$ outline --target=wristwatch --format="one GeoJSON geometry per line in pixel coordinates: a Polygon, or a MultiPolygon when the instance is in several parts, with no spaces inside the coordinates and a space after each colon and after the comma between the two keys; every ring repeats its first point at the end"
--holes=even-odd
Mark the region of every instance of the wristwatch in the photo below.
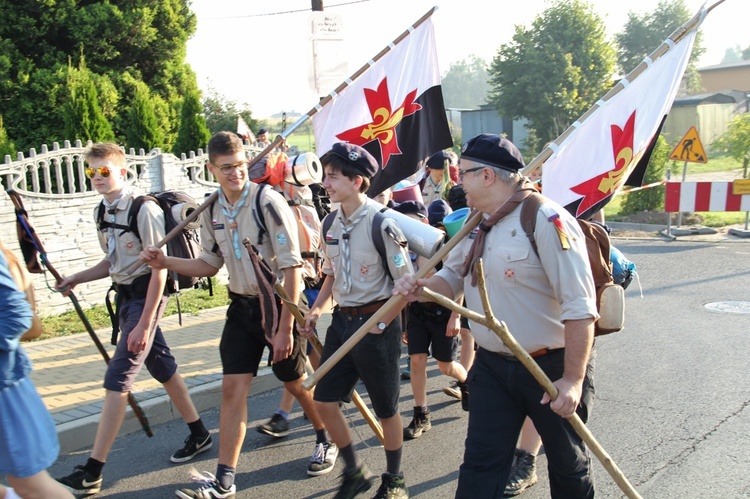
{"type": "Polygon", "coordinates": [[[377,327],[380,331],[384,331],[386,329],[387,325],[387,324],[383,322],[379,322],[378,324],[377,322],[377,327]]]}

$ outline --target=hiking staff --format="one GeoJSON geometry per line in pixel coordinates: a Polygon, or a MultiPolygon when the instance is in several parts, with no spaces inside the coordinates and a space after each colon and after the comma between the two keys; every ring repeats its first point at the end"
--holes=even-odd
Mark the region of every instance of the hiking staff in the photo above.
{"type": "MultiPolygon", "coordinates": [[[[17,223],[23,230],[29,238],[38,252],[44,267],[48,269],[58,283],[62,281],[62,277],[50,263],[41,241],[28,220],[27,213],[23,205],[20,195],[12,189],[8,189],[7,192],[15,207],[17,223]]],[[[110,361],[110,357],[87,318],[80,305],[74,293],[70,289],[69,297],[74,306],[76,312],[107,365],[110,361]]],[[[143,410],[131,392],[128,392],[127,399],[130,406],[133,412],[139,421],[144,431],[148,437],[152,437],[154,433],[143,410]]],[[[19,239],[22,233],[19,230],[19,239]]]]}
{"type": "MultiPolygon", "coordinates": [[[[383,445],[384,443],[384,437],[381,425],[366,405],[359,394],[354,390],[352,394],[352,401],[360,412],[365,420],[378,438],[383,445]]],[[[277,279],[274,285],[274,290],[290,311],[298,323],[305,326],[305,319],[297,304],[293,303],[285,289],[277,279]]],[[[248,237],[242,241],[249,252],[253,252],[258,259],[261,265],[264,266],[266,271],[270,272],[268,265],[263,259],[260,253],[251,243],[248,237]]],[[[309,339],[318,356],[322,357],[323,347],[318,337],[313,334],[309,339]]]]}
{"type": "MultiPolygon", "coordinates": [[[[400,296],[392,296],[347,340],[306,380],[302,383],[303,387],[309,390],[315,386],[321,377],[328,373],[334,365],[340,361],[358,342],[368,334],[370,330],[386,316],[404,307],[407,302],[400,296]]],[[[415,279],[423,278],[468,234],[472,232],[483,216],[478,212],[465,222],[461,229],[438,250],[418,271],[415,275],[415,279]]]]}
{"type": "MultiPolygon", "coordinates": [[[[485,326],[493,331],[513,354],[530,372],[550,397],[552,402],[558,397],[558,391],[549,378],[528,353],[517,342],[504,323],[497,320],[492,312],[486,287],[482,259],[478,258],[476,265],[477,285],[485,314],[478,313],[462,306],[450,299],[426,288],[422,288],[422,296],[447,308],[474,322],[485,326]]],[[[597,457],[619,487],[627,497],[637,499],[641,497],[607,453],[601,446],[580,418],[574,411],[572,417],[566,418],[576,432],[597,457]]]]}

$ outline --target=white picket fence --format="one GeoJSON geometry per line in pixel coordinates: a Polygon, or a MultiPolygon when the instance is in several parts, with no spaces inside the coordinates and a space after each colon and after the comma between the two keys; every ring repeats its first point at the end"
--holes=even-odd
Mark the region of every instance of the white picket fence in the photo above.
{"type": "MultiPolygon", "coordinates": [[[[85,176],[83,159],[86,148],[79,140],[73,146],[66,140],[62,148],[55,142],[50,150],[44,144],[38,154],[33,148],[27,156],[19,152],[15,161],[8,155],[0,166],[0,178],[4,190],[11,188],[20,194],[29,219],[46,250],[48,260],[61,275],[68,275],[95,265],[104,256],[97,240],[93,212],[101,198],[85,176]]],[[[147,152],[130,149],[126,154],[128,181],[134,188],[143,193],[170,189],[184,191],[200,202],[218,186],[206,166],[208,156],[200,149],[180,158],[157,149],[147,152]]],[[[34,276],[38,310],[43,315],[53,315],[72,309],[70,300],[53,291],[54,278],[49,273],[34,276]]],[[[0,195],[0,239],[22,259],[17,237],[14,206],[6,192],[0,195]]],[[[107,279],[78,286],[75,291],[79,301],[84,307],[103,302],[110,283],[107,279]]],[[[252,146],[245,146],[251,157],[263,150],[252,146]]],[[[223,270],[218,277],[226,283],[226,275],[223,270]]]]}

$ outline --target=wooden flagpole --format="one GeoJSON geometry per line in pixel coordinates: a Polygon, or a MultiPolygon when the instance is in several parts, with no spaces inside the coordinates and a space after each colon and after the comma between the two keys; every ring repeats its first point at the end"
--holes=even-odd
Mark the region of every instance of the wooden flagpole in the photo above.
{"type": "MultiPolygon", "coordinates": [[[[305,114],[279,135],[259,154],[249,161],[248,169],[276,148],[291,134],[338,95],[390,51],[430,17],[439,7],[434,6],[377,54],[331,92],[305,114]]],[[[196,220],[200,214],[218,199],[219,192],[217,190],[206,198],[204,202],[158,242],[156,246],[161,247],[171,240],[189,224],[196,220]]]]}
{"type": "Polygon", "coordinates": [[[702,9],[688,21],[674,31],[669,37],[626,76],[622,79],[605,95],[549,145],[544,148],[540,154],[521,170],[522,175],[528,175],[540,168],[552,155],[557,148],[578,128],[584,123],[599,109],[621,91],[630,83],[643,73],[657,60],[664,55],[694,29],[698,28],[710,11],[726,0],[719,0],[707,9],[702,9]]]}

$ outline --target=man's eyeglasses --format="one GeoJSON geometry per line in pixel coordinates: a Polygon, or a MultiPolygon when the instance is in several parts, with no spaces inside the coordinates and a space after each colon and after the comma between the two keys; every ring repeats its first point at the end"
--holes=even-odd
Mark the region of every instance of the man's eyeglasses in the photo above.
{"type": "Polygon", "coordinates": [[[465,175],[465,174],[477,171],[482,170],[487,167],[481,166],[480,167],[476,167],[458,171],[458,175],[459,179],[463,179],[465,175]]]}
{"type": "Polygon", "coordinates": [[[85,167],[85,173],[86,177],[90,179],[94,177],[97,172],[101,177],[106,178],[110,176],[111,171],[109,167],[104,166],[104,167],[95,168],[85,167]]]}
{"type": "Polygon", "coordinates": [[[247,164],[247,160],[243,160],[236,163],[227,165],[220,166],[216,165],[214,166],[219,170],[220,170],[223,175],[227,176],[233,173],[236,169],[240,169],[247,164]]]}

